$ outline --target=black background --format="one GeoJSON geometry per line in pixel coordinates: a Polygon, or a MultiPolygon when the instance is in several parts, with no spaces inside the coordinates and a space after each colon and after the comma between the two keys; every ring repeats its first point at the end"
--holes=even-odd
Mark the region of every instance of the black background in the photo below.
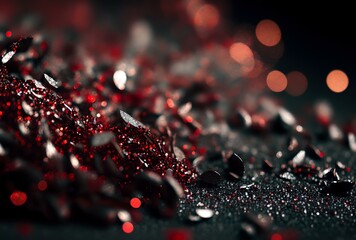
{"type": "MultiPolygon", "coordinates": [[[[293,70],[299,70],[307,75],[309,87],[305,95],[296,98],[285,96],[293,101],[297,99],[305,100],[305,98],[313,101],[318,99],[325,98],[330,100],[334,106],[345,108],[346,103],[354,102],[356,90],[354,80],[356,75],[355,64],[356,43],[355,30],[355,10],[352,6],[352,1],[272,1],[255,0],[251,1],[228,1],[231,5],[230,14],[232,21],[239,22],[247,22],[252,24],[256,24],[261,20],[267,18],[271,19],[277,22],[281,29],[285,47],[284,55],[276,67],[286,72],[293,70]],[[327,74],[334,69],[341,69],[349,76],[349,86],[347,90],[341,94],[332,93],[327,87],[325,81],[327,74]]],[[[352,114],[353,110],[348,108],[348,113],[352,114]]]]}

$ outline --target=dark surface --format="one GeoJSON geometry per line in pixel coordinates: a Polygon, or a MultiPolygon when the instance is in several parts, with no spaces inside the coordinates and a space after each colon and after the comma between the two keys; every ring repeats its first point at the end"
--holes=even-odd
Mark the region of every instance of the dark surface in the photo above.
{"type": "Polygon", "coordinates": [[[293,109],[297,108],[301,108],[305,101],[312,102],[322,98],[328,99],[332,99],[332,104],[336,107],[336,111],[340,114],[351,116],[354,111],[346,106],[348,102],[353,102],[356,91],[355,81],[356,73],[355,62],[356,40],[352,30],[354,27],[355,17],[353,11],[352,3],[344,0],[339,1],[323,2],[312,4],[308,1],[303,0],[299,1],[272,1],[255,0],[251,1],[231,1],[231,8],[228,9],[230,13],[229,18],[234,22],[256,24],[262,19],[268,18],[277,22],[281,28],[283,40],[285,48],[284,54],[275,67],[285,72],[296,70],[302,71],[308,79],[308,88],[303,96],[295,97],[288,96],[287,94],[275,94],[286,99],[286,103],[293,109]],[[335,94],[328,89],[325,83],[326,76],[332,69],[340,69],[346,72],[350,80],[348,89],[342,94],[335,94]]]}
{"type": "MultiPolygon", "coordinates": [[[[240,226],[244,213],[261,213],[273,217],[273,223],[269,233],[278,232],[284,234],[292,232],[294,236],[300,236],[300,239],[354,239],[356,235],[356,197],[356,192],[355,188],[346,195],[337,196],[321,192],[315,178],[304,178],[299,177],[294,181],[286,181],[279,178],[274,174],[261,175],[261,156],[267,156],[279,149],[284,149],[286,137],[282,135],[264,136],[255,136],[248,134],[236,134],[226,148],[239,150],[244,155],[256,158],[253,164],[248,163],[252,158],[245,158],[246,174],[242,180],[235,181],[225,180],[217,187],[188,186],[191,192],[186,199],[181,201],[178,211],[178,216],[172,219],[161,219],[153,217],[146,213],[142,222],[135,224],[135,231],[129,235],[122,233],[120,224],[104,228],[96,226],[75,223],[55,224],[46,225],[46,223],[28,223],[32,230],[28,236],[31,239],[135,239],[165,239],[166,233],[171,229],[182,228],[192,232],[193,239],[239,239],[240,226]],[[186,223],[187,215],[194,213],[196,206],[202,203],[205,207],[215,210],[215,215],[210,219],[196,223],[186,223]],[[251,184],[255,185],[242,190],[240,186],[246,186],[251,184]]],[[[340,161],[351,168],[350,174],[338,169],[341,179],[353,179],[356,171],[356,155],[341,144],[333,142],[318,142],[317,146],[326,153],[326,158],[319,160],[315,160],[316,165],[334,167],[336,161],[340,161]]],[[[22,229],[18,223],[2,222],[0,226],[1,232],[1,239],[23,239],[18,229],[22,229]]],[[[204,168],[216,169],[224,175],[225,166],[221,158],[204,164],[204,168]]],[[[277,165],[284,160],[273,159],[274,164],[277,165]]],[[[268,237],[269,232],[263,236],[268,237]]]]}

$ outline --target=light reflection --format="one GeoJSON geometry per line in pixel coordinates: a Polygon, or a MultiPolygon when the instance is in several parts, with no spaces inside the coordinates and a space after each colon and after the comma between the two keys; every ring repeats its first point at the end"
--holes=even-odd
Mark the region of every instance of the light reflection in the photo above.
{"type": "Polygon", "coordinates": [[[264,45],[269,47],[276,46],[281,40],[281,31],[279,27],[276,22],[273,21],[268,19],[266,19],[259,22],[256,27],[256,36],[259,41],[264,45]]]}
{"type": "Polygon", "coordinates": [[[73,167],[76,169],[80,167],[80,165],[79,161],[76,156],[71,154],[70,157],[70,161],[73,167]]]}
{"type": "Polygon", "coordinates": [[[117,70],[117,72],[116,70],[113,76],[114,83],[116,87],[120,90],[124,90],[125,88],[125,87],[127,80],[127,76],[125,72],[121,70],[117,70]]]}
{"type": "Polygon", "coordinates": [[[326,82],[330,90],[336,93],[340,93],[346,90],[348,86],[349,82],[348,76],[343,71],[339,70],[333,70],[327,75],[326,82]]]}

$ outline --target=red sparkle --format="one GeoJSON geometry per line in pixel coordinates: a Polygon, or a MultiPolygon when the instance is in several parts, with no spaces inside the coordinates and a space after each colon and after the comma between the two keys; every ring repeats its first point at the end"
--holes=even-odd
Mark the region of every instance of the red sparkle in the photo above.
{"type": "Polygon", "coordinates": [[[134,208],[140,208],[141,204],[141,200],[140,199],[135,197],[136,198],[132,198],[130,201],[130,205],[134,208]]]}
{"type": "Polygon", "coordinates": [[[274,233],[271,237],[271,240],[283,240],[282,235],[278,233],[274,233]]]}
{"type": "Polygon", "coordinates": [[[87,97],[87,101],[90,103],[94,103],[96,100],[95,96],[91,95],[88,95],[87,97]]]}
{"type": "Polygon", "coordinates": [[[26,200],[27,202],[27,197],[26,193],[20,191],[16,191],[14,192],[10,195],[10,199],[13,204],[13,205],[17,206],[21,206],[21,205],[25,204],[26,200]]]}
{"type": "Polygon", "coordinates": [[[12,36],[12,32],[10,31],[6,31],[5,35],[6,35],[7,38],[10,38],[12,36]]]}
{"type": "Polygon", "coordinates": [[[47,188],[47,182],[45,180],[41,180],[38,184],[39,185],[37,185],[39,190],[41,191],[45,191],[47,188]]]}
{"type": "Polygon", "coordinates": [[[132,223],[130,222],[125,222],[122,226],[123,233],[124,232],[128,234],[132,233],[134,229],[134,227],[132,223]]]}

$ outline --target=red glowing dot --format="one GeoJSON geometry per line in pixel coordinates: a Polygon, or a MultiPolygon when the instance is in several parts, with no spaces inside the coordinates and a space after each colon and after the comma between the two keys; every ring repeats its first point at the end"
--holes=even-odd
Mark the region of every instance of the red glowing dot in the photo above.
{"type": "Polygon", "coordinates": [[[7,38],[10,38],[12,36],[12,32],[10,31],[6,31],[5,35],[6,35],[7,38]]]}
{"type": "Polygon", "coordinates": [[[124,232],[128,234],[132,233],[134,229],[134,227],[132,223],[130,222],[125,222],[122,226],[123,233],[124,232]]]}
{"type": "Polygon", "coordinates": [[[271,240],[282,240],[283,239],[281,234],[277,233],[275,233],[271,236],[271,240]]]}
{"type": "Polygon", "coordinates": [[[141,200],[140,199],[135,197],[136,198],[132,198],[130,201],[130,205],[134,208],[139,208],[141,205],[141,200]]]}
{"type": "Polygon", "coordinates": [[[94,103],[96,100],[95,96],[91,95],[88,95],[87,97],[87,101],[90,103],[94,103]]]}
{"type": "Polygon", "coordinates": [[[37,185],[39,190],[41,191],[45,191],[47,188],[47,182],[45,180],[41,180],[38,184],[39,185],[37,185]]]}
{"type": "Polygon", "coordinates": [[[26,200],[27,202],[27,197],[26,193],[20,191],[16,191],[14,192],[10,195],[10,199],[13,204],[13,205],[17,206],[21,206],[21,205],[25,204],[26,200]]]}

